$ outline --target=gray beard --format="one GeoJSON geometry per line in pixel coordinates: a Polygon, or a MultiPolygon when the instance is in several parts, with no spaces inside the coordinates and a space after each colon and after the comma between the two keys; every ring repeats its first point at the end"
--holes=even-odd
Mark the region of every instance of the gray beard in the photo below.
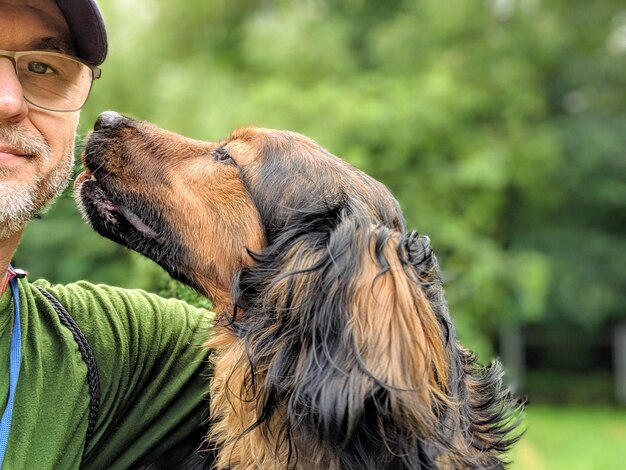
{"type": "MultiPolygon", "coordinates": [[[[6,168],[0,168],[0,240],[6,239],[22,230],[33,217],[45,211],[66,186],[70,178],[73,165],[73,149],[70,154],[63,157],[55,168],[47,176],[37,175],[27,182],[19,181],[8,182],[3,180],[11,175],[11,171],[6,168]]],[[[33,159],[36,166],[49,161],[51,157],[51,150],[49,146],[43,139],[31,136],[15,126],[0,126],[0,140],[30,156],[24,158],[33,159]]]]}

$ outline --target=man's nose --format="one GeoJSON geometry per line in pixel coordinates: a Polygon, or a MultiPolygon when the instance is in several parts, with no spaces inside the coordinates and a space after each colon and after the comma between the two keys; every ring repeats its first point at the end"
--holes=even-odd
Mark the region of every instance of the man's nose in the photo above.
{"type": "Polygon", "coordinates": [[[23,95],[23,91],[19,81],[12,61],[8,58],[0,56],[0,122],[9,121],[17,122],[24,118],[28,111],[27,103],[23,95]]]}

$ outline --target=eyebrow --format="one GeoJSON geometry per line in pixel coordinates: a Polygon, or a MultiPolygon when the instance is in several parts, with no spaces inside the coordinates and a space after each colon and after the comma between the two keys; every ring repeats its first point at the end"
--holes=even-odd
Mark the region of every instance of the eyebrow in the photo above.
{"type": "Polygon", "coordinates": [[[74,48],[66,41],[56,37],[44,37],[42,38],[38,38],[32,41],[28,45],[29,49],[36,50],[54,51],[63,53],[68,54],[74,54],[74,48]]]}

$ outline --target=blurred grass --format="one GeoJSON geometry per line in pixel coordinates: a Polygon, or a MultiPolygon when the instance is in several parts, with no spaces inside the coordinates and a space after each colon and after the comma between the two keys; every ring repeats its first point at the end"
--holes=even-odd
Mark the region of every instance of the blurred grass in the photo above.
{"type": "Polygon", "coordinates": [[[511,457],[512,463],[511,470],[616,470],[626,468],[626,409],[604,408],[597,408],[529,406],[525,418],[526,433],[514,448],[511,457]]]}

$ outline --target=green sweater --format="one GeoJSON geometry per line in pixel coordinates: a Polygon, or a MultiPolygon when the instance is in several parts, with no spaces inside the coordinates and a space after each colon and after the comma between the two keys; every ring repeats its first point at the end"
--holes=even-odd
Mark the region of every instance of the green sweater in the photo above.
{"type": "MultiPolygon", "coordinates": [[[[163,299],[148,293],[80,282],[69,285],[51,285],[43,280],[33,283],[51,292],[71,314],[89,342],[96,359],[100,384],[100,408],[92,440],[84,450],[88,421],[89,391],[86,379],[87,369],[71,332],[59,322],[59,317],[45,297],[26,280],[19,281],[22,346],[21,368],[16,393],[11,430],[3,470],[37,469],[132,469],[163,456],[176,459],[188,452],[208,411],[208,351],[201,346],[210,333],[212,314],[195,309],[179,301],[163,299]]],[[[11,290],[7,289],[0,299],[0,413],[5,409],[8,392],[8,364],[13,314],[11,290]]]]}

